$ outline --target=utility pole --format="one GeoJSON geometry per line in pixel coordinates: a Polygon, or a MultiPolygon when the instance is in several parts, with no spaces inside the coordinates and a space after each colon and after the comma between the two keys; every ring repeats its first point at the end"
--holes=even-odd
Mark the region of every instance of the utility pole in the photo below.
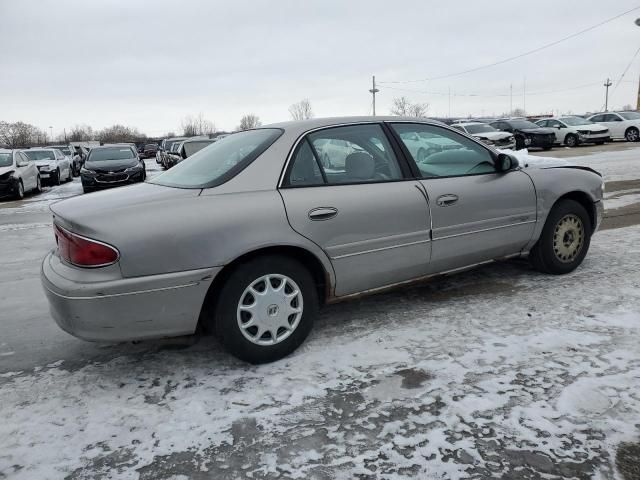
{"type": "Polygon", "coordinates": [[[513,112],[513,85],[511,82],[510,87],[510,103],[509,116],[512,116],[513,112]]]}
{"type": "Polygon", "coordinates": [[[67,142],[66,128],[63,129],[64,133],[65,145],[67,142]]]}
{"type": "Polygon", "coordinates": [[[609,111],[608,110],[608,96],[609,88],[612,84],[612,83],[608,77],[604,85],[606,87],[605,102],[605,112],[609,111]]]}
{"type": "Polygon", "coordinates": [[[639,79],[638,89],[637,102],[636,106],[636,110],[640,110],[640,81],[639,79]]]}
{"type": "Polygon", "coordinates": [[[53,142],[52,126],[47,127],[51,130],[50,131],[51,142],[53,142]]]}
{"type": "Polygon", "coordinates": [[[376,88],[375,75],[372,78],[372,87],[369,91],[372,95],[373,116],[376,116],[376,109],[375,96],[379,91],[380,90],[376,88]]]}

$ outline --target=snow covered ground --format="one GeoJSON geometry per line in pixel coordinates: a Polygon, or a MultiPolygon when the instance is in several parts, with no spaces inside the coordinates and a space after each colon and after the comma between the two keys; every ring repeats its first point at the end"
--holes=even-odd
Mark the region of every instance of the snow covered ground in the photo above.
{"type": "Polygon", "coordinates": [[[624,478],[615,468],[617,450],[623,442],[634,447],[640,437],[640,226],[597,233],[584,265],[571,275],[556,277],[533,273],[523,261],[499,264],[427,284],[326,308],[307,343],[291,357],[270,365],[248,366],[228,357],[210,337],[175,343],[152,352],[75,365],[56,362],[23,372],[4,372],[0,377],[0,478],[34,479],[302,478],[306,479],[413,478],[624,478]]]}

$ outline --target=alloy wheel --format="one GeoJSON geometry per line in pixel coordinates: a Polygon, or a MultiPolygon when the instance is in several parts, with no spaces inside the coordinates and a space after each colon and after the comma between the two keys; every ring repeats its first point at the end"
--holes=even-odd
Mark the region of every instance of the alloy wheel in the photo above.
{"type": "Polygon", "coordinates": [[[278,344],[290,336],[299,325],[303,312],[303,299],[301,291],[297,284],[289,277],[279,274],[269,274],[260,277],[254,281],[245,289],[240,298],[237,308],[237,324],[244,337],[252,343],[262,346],[268,346],[278,344]]]}
{"type": "Polygon", "coordinates": [[[584,226],[582,220],[577,216],[573,214],[567,214],[556,224],[553,237],[553,250],[556,257],[561,263],[570,263],[579,255],[583,247],[584,241],[584,226]]]}
{"type": "Polygon", "coordinates": [[[637,141],[640,135],[638,130],[634,128],[632,128],[627,131],[626,135],[626,140],[630,142],[634,142],[637,141]]]}

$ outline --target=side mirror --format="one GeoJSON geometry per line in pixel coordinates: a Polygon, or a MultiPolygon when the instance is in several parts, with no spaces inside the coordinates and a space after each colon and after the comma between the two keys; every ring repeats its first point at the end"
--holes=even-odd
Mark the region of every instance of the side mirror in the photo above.
{"type": "Polygon", "coordinates": [[[508,154],[500,153],[498,156],[496,164],[496,170],[499,172],[506,172],[514,169],[518,167],[519,163],[517,158],[508,154]]]}
{"type": "Polygon", "coordinates": [[[18,162],[16,163],[17,167],[26,167],[30,164],[27,162],[18,162]]]}
{"type": "Polygon", "coordinates": [[[561,125],[557,125],[557,129],[559,130],[563,128],[562,127],[561,125]]]}

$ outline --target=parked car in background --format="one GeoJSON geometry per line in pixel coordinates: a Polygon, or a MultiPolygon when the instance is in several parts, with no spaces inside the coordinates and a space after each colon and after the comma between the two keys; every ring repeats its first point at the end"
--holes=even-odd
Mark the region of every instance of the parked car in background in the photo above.
{"type": "Polygon", "coordinates": [[[17,150],[7,149],[0,149],[0,198],[5,197],[12,197],[18,199],[22,199],[26,192],[32,191],[41,192],[41,181],[39,173],[34,161],[30,160],[23,152],[17,150]]]}
{"type": "MultiPolygon", "coordinates": [[[[439,122],[403,117],[353,117],[287,122],[239,132],[194,154],[191,158],[147,182],[116,192],[105,192],[84,198],[76,197],[51,204],[58,247],[44,258],[41,274],[53,318],[66,332],[91,341],[121,341],[192,334],[199,325],[217,332],[223,345],[238,358],[257,363],[276,360],[294,351],[310,333],[320,305],[497,259],[528,256],[535,269],[552,274],[568,274],[582,263],[603,214],[603,178],[590,168],[536,161],[534,156],[521,161],[439,122]],[[340,170],[323,167],[317,146],[337,139],[355,147],[340,170]],[[422,135],[461,148],[442,150],[419,162],[402,139],[422,135]]],[[[328,164],[342,164],[343,151],[333,150],[328,164]]]]}
{"type": "Polygon", "coordinates": [[[60,150],[53,148],[33,148],[22,151],[30,160],[34,161],[39,171],[40,177],[42,182],[46,182],[53,185],[59,185],[64,181],[71,181],[73,177],[71,161],[60,150]]]}
{"type": "Polygon", "coordinates": [[[143,159],[151,158],[155,158],[158,151],[158,145],[155,143],[146,143],[142,148],[142,155],[140,155],[140,158],[145,158],[143,159]]]}
{"type": "Polygon", "coordinates": [[[208,137],[192,137],[180,142],[176,142],[173,146],[173,150],[169,152],[167,164],[169,169],[172,167],[204,148],[217,141],[217,139],[212,139],[208,137]]]}
{"type": "Polygon", "coordinates": [[[168,165],[168,155],[172,148],[175,143],[186,139],[188,137],[174,137],[163,140],[161,147],[159,162],[165,169],[169,168],[168,165]]]}
{"type": "Polygon", "coordinates": [[[129,144],[121,144],[119,145],[106,145],[92,148],[81,172],[81,179],[84,193],[88,193],[97,190],[127,185],[144,181],[146,177],[145,163],[139,158],[136,147],[129,144]]]}
{"type": "Polygon", "coordinates": [[[477,122],[470,122],[466,123],[455,123],[451,126],[475,137],[483,141],[483,142],[501,149],[515,149],[516,144],[514,135],[508,132],[502,132],[485,123],[477,122]]]}
{"type": "Polygon", "coordinates": [[[622,111],[618,112],[609,112],[596,114],[588,117],[588,120],[601,125],[608,129],[612,139],[625,139],[626,141],[633,142],[640,140],[640,113],[631,111],[622,111]]]}
{"type": "Polygon", "coordinates": [[[70,145],[51,145],[44,148],[51,148],[60,150],[67,158],[70,162],[72,167],[72,176],[78,176],[83,162],[81,157],[76,151],[74,147],[70,145]]]}
{"type": "Polygon", "coordinates": [[[537,120],[535,123],[540,126],[550,128],[554,130],[557,144],[563,144],[569,147],[574,147],[586,143],[593,143],[601,145],[610,140],[609,130],[602,125],[595,123],[583,118],[574,116],[565,116],[561,117],[556,117],[537,120]]]}
{"type": "Polygon", "coordinates": [[[514,135],[517,150],[525,148],[540,148],[544,150],[551,150],[555,142],[555,133],[552,129],[540,127],[534,123],[524,119],[516,118],[511,119],[502,119],[494,121],[490,125],[496,129],[504,132],[508,132],[514,135]]]}

